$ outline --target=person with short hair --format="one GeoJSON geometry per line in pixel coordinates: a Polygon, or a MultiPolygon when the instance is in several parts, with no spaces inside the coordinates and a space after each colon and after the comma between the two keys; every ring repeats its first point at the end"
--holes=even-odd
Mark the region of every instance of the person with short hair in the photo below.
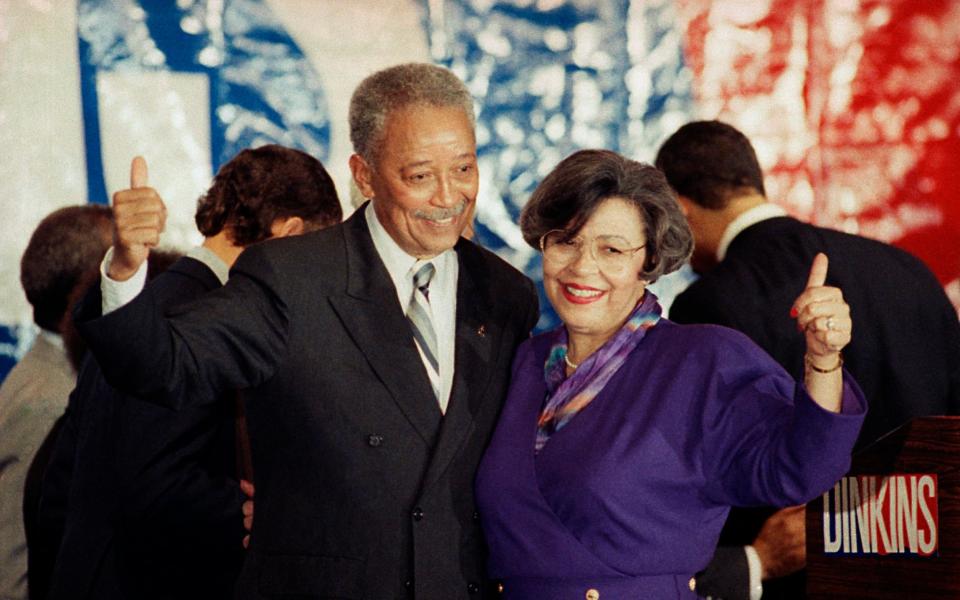
{"type": "MultiPolygon", "coordinates": [[[[252,477],[241,470],[243,431],[236,428],[241,407],[230,392],[176,412],[112,388],[103,377],[102,359],[84,363],[43,487],[41,518],[48,536],[58,547],[47,599],[107,598],[231,599],[244,555],[241,477],[252,477]]],[[[317,159],[301,151],[273,144],[244,150],[219,169],[209,190],[199,198],[195,220],[205,240],[148,285],[159,311],[167,311],[224,285],[229,269],[246,247],[270,239],[315,231],[340,222],[341,206],[331,177],[317,159]]],[[[132,208],[145,202],[152,206],[162,204],[156,191],[147,184],[146,163],[138,157],[132,165],[131,188],[114,194],[118,240],[143,225],[142,213],[132,208]]],[[[146,267],[148,272],[160,252],[151,249],[146,267]]]]}
{"type": "MultiPolygon", "coordinates": [[[[870,407],[856,447],[862,447],[916,416],[960,414],[960,326],[957,314],[935,276],[918,259],[904,251],[881,242],[801,222],[767,199],[760,164],[748,138],[731,125],[717,121],[696,121],[680,127],[661,147],[655,160],[677,195],[695,238],[693,265],[701,278],[676,297],[669,314],[675,322],[720,324],[741,331],[767,352],[790,373],[799,374],[805,369],[805,347],[795,334],[794,321],[790,313],[795,295],[804,288],[809,263],[821,251],[831,257],[827,283],[843,290],[857,335],[844,351],[844,365],[861,386],[870,407]]],[[[776,512],[770,507],[733,511],[721,540],[723,544],[701,581],[706,594],[726,598],[804,598],[804,577],[784,577],[805,565],[804,511],[797,507],[776,512]]]]}
{"type": "Polygon", "coordinates": [[[20,262],[21,284],[33,311],[33,318],[40,331],[31,348],[9,373],[0,388],[0,528],[0,599],[27,599],[27,544],[24,528],[24,486],[30,464],[67,404],[67,399],[76,381],[76,374],[68,358],[61,333],[61,323],[67,308],[71,292],[83,281],[86,273],[94,270],[111,242],[112,216],[109,208],[97,205],[80,205],[61,208],[46,216],[32,234],[20,262]]]}
{"type": "Polygon", "coordinates": [[[243,150],[220,168],[214,178],[211,187],[198,199],[195,222],[207,245],[218,235],[224,236],[237,252],[250,245],[275,237],[280,231],[281,225],[290,220],[289,230],[301,233],[319,230],[342,222],[342,211],[332,179],[320,161],[306,152],[276,144],[267,144],[256,148],[243,150]]]}
{"type": "MultiPolygon", "coordinates": [[[[343,223],[321,231],[252,245],[237,259],[227,286],[162,317],[149,288],[132,302],[103,316],[95,305],[80,313],[80,327],[111,382],[121,388],[184,407],[197,406],[227,389],[244,387],[256,485],[256,516],[236,594],[241,598],[304,597],[466,599],[486,594],[485,547],[474,505],[473,476],[501,406],[514,350],[538,319],[537,297],[532,282],[502,260],[460,236],[473,216],[479,182],[472,102],[464,84],[445,68],[426,64],[405,64],[378,71],[360,83],[351,100],[352,175],[367,202],[343,223]]],[[[145,206],[156,217],[148,226],[118,239],[107,274],[124,281],[140,268],[141,255],[158,234],[161,208],[145,206]]]]}
{"type": "Polygon", "coordinates": [[[798,337],[805,339],[808,368],[799,382],[742,334],[716,326],[681,326],[663,318],[657,299],[646,286],[684,263],[692,250],[692,237],[674,196],[661,171],[605,150],[583,150],[566,158],[539,184],[520,216],[523,239],[543,253],[544,290],[563,325],[524,342],[518,350],[507,400],[477,475],[477,503],[490,550],[490,574],[501,582],[503,598],[693,598],[699,590],[694,575],[708,563],[730,506],[760,503],[792,505],[818,496],[846,471],[866,406],[860,390],[842,367],[840,352],[851,339],[849,310],[839,289],[823,285],[829,264],[822,254],[813,261],[807,284],[794,301],[798,337]]]}

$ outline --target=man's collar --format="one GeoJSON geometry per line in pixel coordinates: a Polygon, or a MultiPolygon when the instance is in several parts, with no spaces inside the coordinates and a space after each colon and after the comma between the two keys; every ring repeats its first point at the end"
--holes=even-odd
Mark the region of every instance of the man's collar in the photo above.
{"type": "Polygon", "coordinates": [[[737,235],[747,228],[762,221],[773,218],[785,216],[787,215],[786,211],[778,205],[766,201],[743,212],[731,221],[724,231],[717,248],[717,261],[719,262],[723,260],[730,245],[737,235]]]}
{"type": "MultiPolygon", "coordinates": [[[[371,201],[366,207],[364,215],[375,247],[388,272],[395,276],[397,275],[404,277],[418,260],[404,251],[389,234],[380,222],[371,201]]],[[[452,250],[448,250],[430,260],[439,267],[437,260],[452,250]]]]}
{"type": "Polygon", "coordinates": [[[65,344],[62,335],[42,328],[39,330],[38,337],[42,338],[50,344],[61,351],[65,351],[65,344]]]}
{"type": "Polygon", "coordinates": [[[202,263],[210,269],[216,276],[222,285],[225,285],[229,276],[229,267],[218,255],[211,250],[203,246],[197,246],[188,251],[186,256],[202,263]]]}

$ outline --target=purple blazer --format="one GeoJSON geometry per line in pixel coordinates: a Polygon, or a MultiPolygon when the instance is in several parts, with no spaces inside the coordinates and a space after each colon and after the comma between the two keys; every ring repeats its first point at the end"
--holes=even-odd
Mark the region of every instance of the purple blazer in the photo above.
{"type": "Polygon", "coordinates": [[[595,589],[600,600],[693,597],[691,578],[708,563],[731,505],[790,505],[804,503],[831,487],[848,469],[851,451],[866,412],[866,402],[856,383],[844,372],[843,410],[839,415],[821,409],[798,383],[746,337],[730,329],[706,325],[681,326],[663,319],[650,331],[599,395],[550,440],[536,457],[533,452],[537,420],[545,397],[544,362],[554,336],[546,334],[528,340],[518,348],[508,397],[490,445],[478,471],[476,486],[477,503],[490,551],[488,574],[501,581],[506,599],[549,598],[579,600],[595,589]]]}

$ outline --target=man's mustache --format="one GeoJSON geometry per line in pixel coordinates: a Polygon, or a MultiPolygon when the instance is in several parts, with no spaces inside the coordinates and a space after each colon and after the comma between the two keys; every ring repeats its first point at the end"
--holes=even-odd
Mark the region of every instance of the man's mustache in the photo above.
{"type": "Polygon", "coordinates": [[[464,200],[458,205],[448,208],[439,208],[430,210],[422,209],[418,209],[413,212],[415,217],[429,220],[438,221],[443,220],[461,215],[467,209],[467,202],[464,200]]]}

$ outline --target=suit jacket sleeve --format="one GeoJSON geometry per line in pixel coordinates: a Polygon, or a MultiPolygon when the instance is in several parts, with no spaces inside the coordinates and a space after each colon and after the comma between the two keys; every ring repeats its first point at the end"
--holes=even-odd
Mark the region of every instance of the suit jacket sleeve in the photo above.
{"type": "Polygon", "coordinates": [[[718,547],[708,566],[702,571],[696,574],[696,591],[699,597],[721,598],[725,600],[746,600],[750,599],[749,580],[749,568],[743,547],[718,547]]]}
{"type": "Polygon", "coordinates": [[[176,408],[189,404],[215,401],[223,390],[252,387],[268,379],[285,351],[288,321],[283,296],[283,284],[262,244],[245,249],[233,269],[227,285],[192,302],[185,303],[165,312],[155,286],[148,286],[134,301],[107,315],[99,316],[99,295],[93,292],[84,299],[76,315],[78,328],[111,385],[125,392],[176,408]]]}

